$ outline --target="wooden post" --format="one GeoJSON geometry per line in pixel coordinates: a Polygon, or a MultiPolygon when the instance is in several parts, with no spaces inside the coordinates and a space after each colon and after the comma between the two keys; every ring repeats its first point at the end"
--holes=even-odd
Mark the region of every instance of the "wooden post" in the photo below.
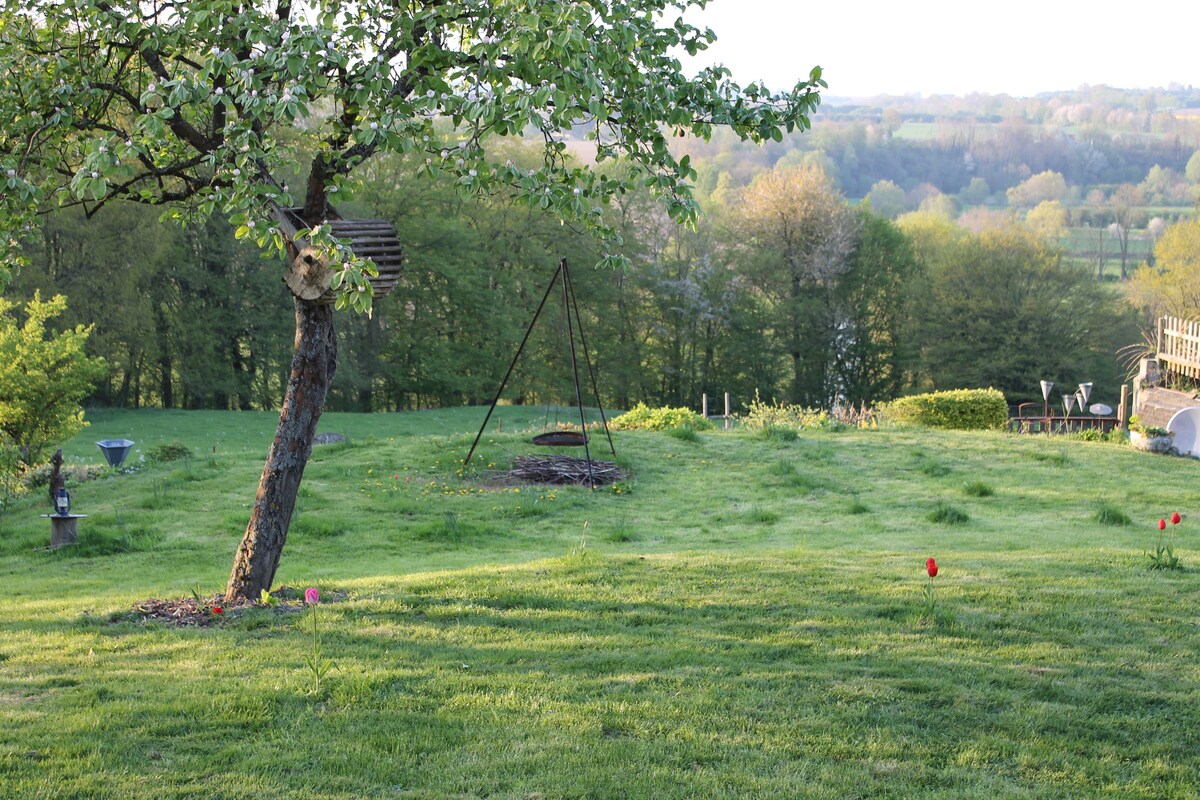
{"type": "Polygon", "coordinates": [[[727,392],[724,393],[724,424],[723,429],[728,430],[731,424],[730,394],[727,392]]]}
{"type": "Polygon", "coordinates": [[[1122,431],[1128,431],[1129,407],[1129,402],[1130,388],[1128,384],[1123,384],[1121,388],[1121,398],[1118,410],[1118,423],[1122,431]]]}
{"type": "Polygon", "coordinates": [[[702,396],[702,417],[708,419],[708,406],[707,395],[705,392],[702,396]]]}
{"type": "Polygon", "coordinates": [[[51,550],[68,545],[77,543],[77,520],[87,516],[74,514],[60,515],[54,514],[41,516],[51,519],[51,550]]]}

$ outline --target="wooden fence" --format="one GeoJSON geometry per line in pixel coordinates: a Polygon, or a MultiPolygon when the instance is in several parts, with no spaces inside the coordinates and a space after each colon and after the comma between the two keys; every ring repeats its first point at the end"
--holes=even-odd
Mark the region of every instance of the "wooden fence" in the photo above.
{"type": "Polygon", "coordinates": [[[1161,368],[1175,375],[1200,379],[1200,321],[1192,321],[1171,317],[1161,317],[1158,322],[1157,357],[1161,368]]]}
{"type": "Polygon", "coordinates": [[[734,418],[731,412],[731,404],[730,395],[727,391],[724,395],[724,415],[709,414],[708,401],[708,397],[706,393],[702,395],[702,416],[708,419],[718,419],[723,420],[723,427],[726,431],[731,428],[734,418]]]}

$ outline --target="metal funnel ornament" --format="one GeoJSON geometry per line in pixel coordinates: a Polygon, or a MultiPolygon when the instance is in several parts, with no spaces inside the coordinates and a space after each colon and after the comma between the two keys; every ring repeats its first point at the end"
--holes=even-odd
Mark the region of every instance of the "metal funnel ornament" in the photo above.
{"type": "Polygon", "coordinates": [[[1081,410],[1087,406],[1089,402],[1093,384],[1092,382],[1079,383],[1078,392],[1081,398],[1080,406],[1081,410]]]}

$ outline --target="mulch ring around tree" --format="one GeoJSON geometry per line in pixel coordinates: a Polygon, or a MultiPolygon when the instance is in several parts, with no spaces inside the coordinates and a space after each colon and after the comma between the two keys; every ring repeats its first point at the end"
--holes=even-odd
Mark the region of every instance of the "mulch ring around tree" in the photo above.
{"type": "MultiPolygon", "coordinates": [[[[128,611],[114,613],[109,619],[109,623],[132,622],[146,623],[152,622],[178,627],[209,627],[240,616],[250,609],[263,608],[280,615],[299,612],[305,607],[303,591],[289,586],[282,586],[270,593],[270,602],[246,601],[235,604],[225,604],[223,594],[217,594],[207,597],[194,596],[172,599],[150,599],[137,604],[128,611]]],[[[321,601],[345,599],[345,592],[321,592],[321,601]]]]}
{"type": "Polygon", "coordinates": [[[587,459],[565,456],[528,455],[530,456],[514,456],[511,470],[494,477],[490,483],[503,486],[524,483],[589,486],[589,480],[594,480],[594,486],[606,486],[628,478],[629,474],[614,463],[606,461],[592,460],[590,472],[587,459]]]}

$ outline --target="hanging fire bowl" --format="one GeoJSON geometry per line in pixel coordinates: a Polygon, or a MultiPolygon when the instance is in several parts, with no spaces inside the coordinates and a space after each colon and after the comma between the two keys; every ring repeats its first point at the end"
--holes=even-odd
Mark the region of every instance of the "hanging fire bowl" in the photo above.
{"type": "Polygon", "coordinates": [[[585,433],[574,431],[551,431],[535,435],[531,441],[534,445],[553,447],[582,447],[589,441],[585,433]]]}

